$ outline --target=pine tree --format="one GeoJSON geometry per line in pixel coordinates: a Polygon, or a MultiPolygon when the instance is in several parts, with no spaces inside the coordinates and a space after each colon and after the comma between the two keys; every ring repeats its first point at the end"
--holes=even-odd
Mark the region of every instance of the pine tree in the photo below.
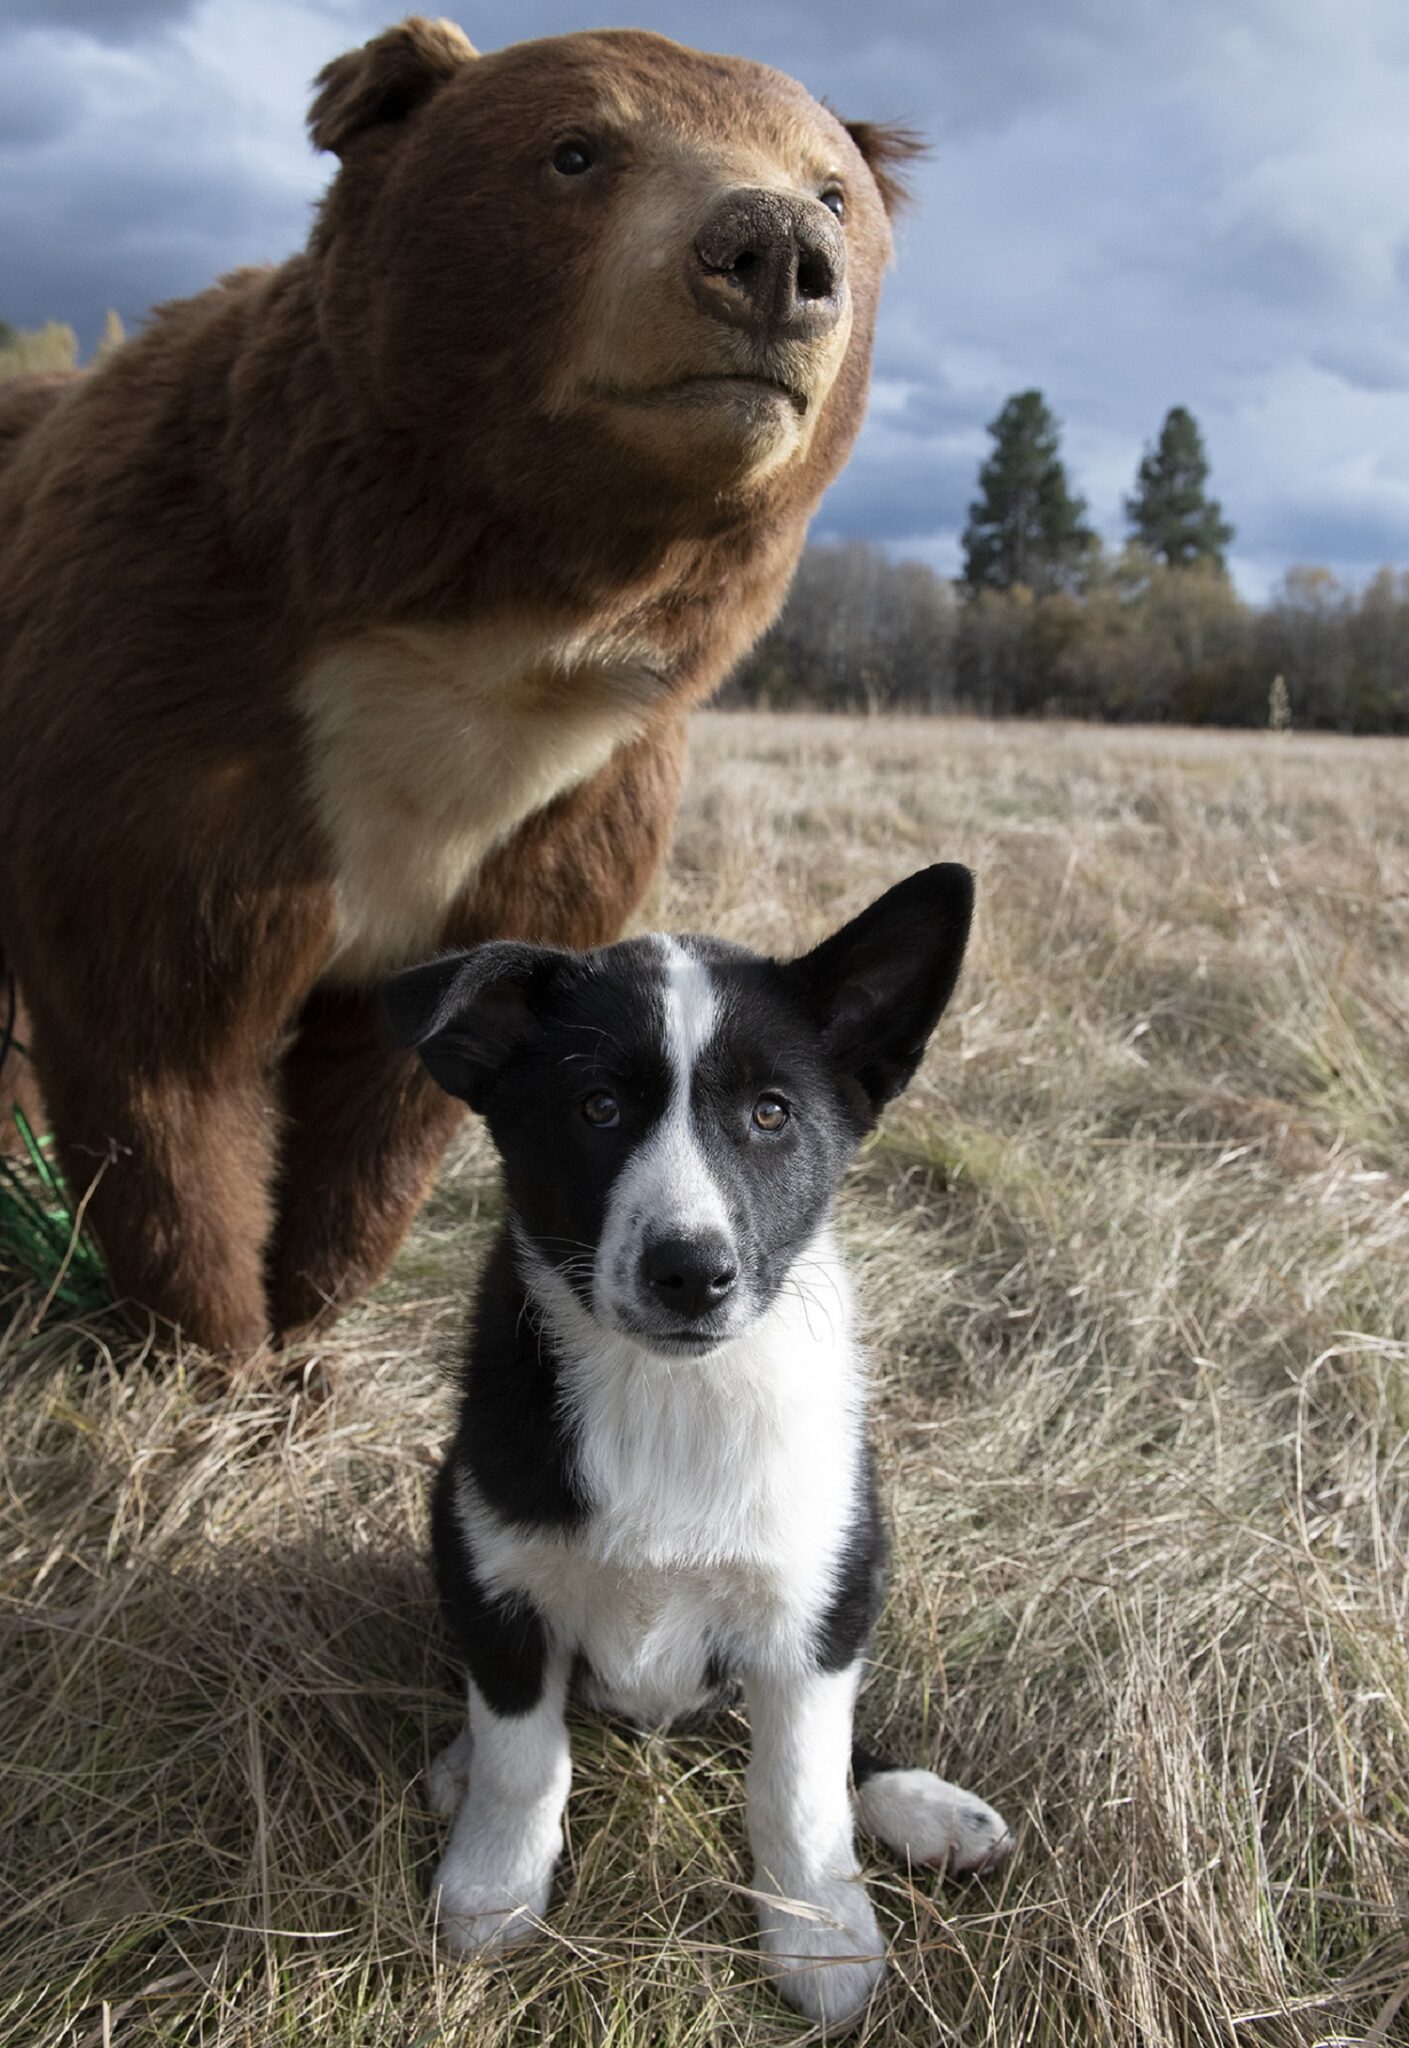
{"type": "Polygon", "coordinates": [[[1207,494],[1209,463],[1198,424],[1187,409],[1178,405],[1167,413],[1156,447],[1146,453],[1138,469],[1136,491],[1125,503],[1135,539],[1148,551],[1177,569],[1203,562],[1225,572],[1225,550],[1234,538],[1234,528],[1224,519],[1220,503],[1207,494]]]}
{"type": "Polygon", "coordinates": [[[972,590],[1024,588],[1043,593],[1071,585],[1095,544],[1095,535],[1085,524],[1086,502],[1070,490],[1059,451],[1059,426],[1039,391],[1034,389],[1011,396],[988,428],[996,445],[979,473],[980,496],[971,506],[963,538],[965,580],[972,590]]]}

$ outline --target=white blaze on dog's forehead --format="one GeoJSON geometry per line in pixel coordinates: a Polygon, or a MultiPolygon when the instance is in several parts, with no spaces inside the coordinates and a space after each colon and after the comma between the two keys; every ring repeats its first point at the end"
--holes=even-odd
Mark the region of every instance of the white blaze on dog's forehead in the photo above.
{"type": "Polygon", "coordinates": [[[682,1099],[687,1109],[693,1072],[700,1056],[717,1027],[719,1006],[714,983],[708,968],[675,940],[663,935],[659,942],[664,956],[665,978],[663,997],[667,1051],[672,1067],[673,1090],[672,1111],[682,1099]]]}
{"type": "Polygon", "coordinates": [[[661,1041],[669,1078],[669,1095],[659,1119],[620,1174],[610,1196],[597,1253],[594,1291],[598,1309],[614,1321],[614,1311],[628,1306],[634,1297],[638,1265],[649,1240],[714,1232],[733,1241],[729,1210],[701,1145],[692,1110],[693,1079],[700,1059],[718,1027],[720,1006],[716,987],[707,965],[674,940],[661,935],[655,942],[659,971],[658,994],[661,1041]]]}
{"type": "Polygon", "coordinates": [[[730,1235],[728,1209],[701,1146],[692,1111],[693,1082],[697,1067],[719,1024],[719,1001],[709,968],[672,938],[660,937],[663,973],[661,1000],[665,1051],[670,1073],[670,1098],[655,1136],[643,1150],[637,1195],[643,1236],[651,1231],[688,1233],[712,1227],[730,1235]]]}

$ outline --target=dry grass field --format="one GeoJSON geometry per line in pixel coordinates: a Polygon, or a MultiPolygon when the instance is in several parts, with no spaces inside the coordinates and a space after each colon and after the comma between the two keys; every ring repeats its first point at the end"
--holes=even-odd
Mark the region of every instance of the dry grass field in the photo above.
{"type": "MultiPolygon", "coordinates": [[[[893,1593],[860,1712],[863,1733],[990,1796],[1019,1830],[1015,1860],[996,1878],[958,1886],[877,1864],[873,1887],[893,1940],[893,1968],[857,2038],[878,2045],[1293,2048],[1409,2039],[1409,747],[1392,741],[714,715],[701,719],[675,860],[649,919],[792,949],[930,859],[960,857],[978,871],[981,909],[968,969],[923,1073],[851,1173],[841,1218],[872,1326],[882,1471],[898,1535],[893,1593]]],[[[33,1318],[38,1297],[11,1284],[2,1304],[0,2039],[8,2043],[296,2048],[776,2048],[814,2037],[756,1981],[741,1813],[742,1726],[642,1742],[584,1721],[552,1939],[492,1970],[436,1962],[424,1903],[442,1829],[424,1807],[423,1769],[460,1719],[423,1560],[425,1490],[449,1412],[442,1366],[498,1202],[485,1144],[469,1135],[388,1285],[285,1381],[266,1371],[224,1389],[200,1360],[33,1318]]]]}

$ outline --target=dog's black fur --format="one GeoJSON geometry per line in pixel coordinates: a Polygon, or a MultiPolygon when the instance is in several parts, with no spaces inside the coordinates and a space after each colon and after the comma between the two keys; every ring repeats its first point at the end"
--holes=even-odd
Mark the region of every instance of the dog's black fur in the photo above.
{"type": "MultiPolygon", "coordinates": [[[[460,1947],[479,1950],[522,1936],[525,1914],[542,1908],[558,1835],[546,1822],[530,1868],[497,1876],[482,1845],[518,1800],[532,1837],[535,1775],[566,1774],[560,1703],[570,1669],[596,1700],[662,1712],[698,1706],[717,1686],[741,1687],[772,1719],[761,1743],[792,1755],[817,1716],[829,1762],[760,1766],[755,1837],[762,1887],[842,1917],[836,1940],[809,1935],[802,1972],[766,1910],[763,1937],[787,1996],[823,2019],[854,2011],[874,1977],[877,1937],[835,1809],[860,1661],[880,1607],[887,1547],[864,1425],[846,1288],[825,1236],[833,1192],[855,1145],[911,1077],[956,981],[971,915],[968,871],[944,865],[909,878],[802,959],[784,964],[711,939],[637,939],[582,957],[511,943],[490,944],[397,976],[384,996],[395,1035],[419,1049],[432,1075],[483,1113],[504,1164],[508,1215],[481,1282],[464,1358],[459,1425],[434,1493],[433,1541],[444,1612],[470,1675],[471,1725],[499,1762],[470,1761],[466,1814],[439,1877],[443,1920],[460,1947]],[[660,1530],[728,1430],[736,1401],[756,1410],[692,1514],[673,1534],[660,1530]],[[832,1846],[815,1871],[801,1842],[816,1832],[826,1813],[832,1846]]],[[[939,1853],[971,1866],[1004,1851],[1007,1830],[981,1801],[850,1746],[863,1813],[892,1846],[933,1850],[940,1804],[949,1832],[939,1853]],[[918,1803],[913,1832],[896,1819],[906,1799],[918,1803]]]]}

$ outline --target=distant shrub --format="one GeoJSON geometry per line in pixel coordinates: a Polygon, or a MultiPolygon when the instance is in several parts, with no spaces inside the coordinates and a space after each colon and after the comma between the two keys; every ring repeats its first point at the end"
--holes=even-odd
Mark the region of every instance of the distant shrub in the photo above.
{"type": "Polygon", "coordinates": [[[0,380],[48,372],[74,370],[78,366],[79,350],[77,336],[73,328],[65,323],[51,322],[32,330],[17,329],[0,322],[0,380]]]}
{"type": "Polygon", "coordinates": [[[110,308],[105,317],[103,332],[95,349],[92,360],[94,366],[104,362],[122,346],[126,339],[124,324],[116,311],[110,308]]]}

